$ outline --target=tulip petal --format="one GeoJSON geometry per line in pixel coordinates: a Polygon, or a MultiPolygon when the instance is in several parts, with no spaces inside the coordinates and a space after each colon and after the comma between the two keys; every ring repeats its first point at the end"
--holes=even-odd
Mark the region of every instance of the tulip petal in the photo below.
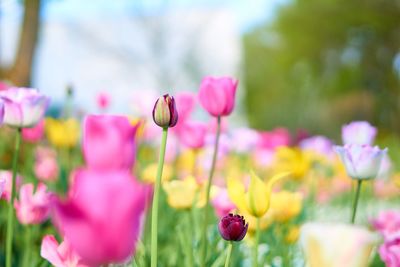
{"type": "Polygon", "coordinates": [[[58,252],[58,243],[54,236],[50,235],[46,235],[42,240],[41,249],[40,253],[41,257],[47,260],[56,267],[64,267],[63,260],[62,260],[60,255],[58,252]]]}

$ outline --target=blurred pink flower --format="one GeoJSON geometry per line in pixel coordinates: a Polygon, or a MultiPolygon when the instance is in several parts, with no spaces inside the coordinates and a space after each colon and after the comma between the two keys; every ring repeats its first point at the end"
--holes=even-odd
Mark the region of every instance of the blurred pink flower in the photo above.
{"type": "Polygon", "coordinates": [[[377,133],[377,129],[367,122],[365,121],[354,121],[342,127],[342,136],[343,144],[349,144],[372,145],[374,142],[375,137],[377,133]]]}
{"type": "Polygon", "coordinates": [[[68,198],[65,202],[59,200],[55,201],[54,217],[55,223],[77,253],[88,263],[95,265],[122,262],[135,252],[135,246],[141,230],[141,226],[150,191],[148,187],[139,184],[128,170],[77,170],[75,180],[68,198]]]}
{"type": "Polygon", "coordinates": [[[379,247],[378,251],[380,256],[382,260],[386,265],[386,267],[399,267],[400,265],[400,230],[387,236],[386,237],[384,243],[379,247]]]}
{"type": "Polygon", "coordinates": [[[97,106],[102,110],[104,110],[108,108],[110,104],[111,98],[112,97],[108,94],[104,92],[101,92],[97,94],[96,98],[97,106]]]}
{"type": "Polygon", "coordinates": [[[49,103],[49,98],[34,89],[28,88],[21,88],[13,87],[15,88],[10,88],[4,91],[0,91],[0,97],[4,102],[4,123],[10,126],[17,127],[22,127],[22,128],[35,126],[43,117],[49,103]]]}
{"type": "Polygon", "coordinates": [[[234,79],[229,77],[225,77],[217,78],[208,76],[203,79],[200,86],[199,97],[200,103],[205,110],[211,115],[216,117],[219,116],[226,116],[230,114],[233,110],[235,103],[235,97],[238,81],[234,79]]]}
{"type": "Polygon", "coordinates": [[[41,147],[37,147],[35,153],[34,173],[39,180],[44,181],[54,181],[58,178],[59,170],[58,164],[56,156],[56,152],[53,149],[49,148],[41,147]]]}
{"type": "Polygon", "coordinates": [[[6,184],[6,179],[1,177],[0,178],[0,197],[1,197],[4,191],[6,184]]]}
{"type": "Polygon", "coordinates": [[[16,210],[16,215],[21,224],[39,224],[46,220],[49,216],[50,208],[50,193],[47,192],[47,186],[41,183],[37,186],[36,193],[34,193],[34,184],[26,184],[22,185],[20,191],[19,196],[19,200],[15,200],[14,206],[16,210]]]}
{"type": "Polygon", "coordinates": [[[390,236],[394,233],[400,231],[400,211],[390,210],[386,210],[388,211],[383,211],[379,213],[377,217],[371,220],[371,223],[374,229],[381,233],[384,237],[390,236]]]}
{"type": "Polygon", "coordinates": [[[190,116],[193,111],[196,104],[196,96],[194,93],[190,92],[179,92],[175,97],[175,99],[177,111],[179,115],[179,119],[177,125],[178,126],[184,122],[189,119],[190,116]]]}
{"type": "Polygon", "coordinates": [[[205,140],[208,128],[206,123],[199,122],[195,121],[186,121],[181,127],[178,133],[179,140],[186,146],[193,149],[198,149],[203,147],[205,143],[205,140]]]}
{"type": "Polygon", "coordinates": [[[0,81],[0,91],[3,91],[8,89],[9,87],[10,89],[10,85],[3,81],[0,81]]]}
{"type": "Polygon", "coordinates": [[[43,119],[39,121],[37,125],[31,128],[23,128],[22,132],[22,136],[24,140],[31,143],[35,143],[39,141],[43,138],[44,134],[44,121],[43,119]]]}
{"type": "Polygon", "coordinates": [[[60,245],[57,241],[53,235],[45,235],[42,240],[41,249],[40,253],[41,257],[49,261],[53,266],[58,267],[89,267],[90,265],[84,263],[79,255],[72,248],[67,240],[64,240],[60,245]]]}
{"type": "Polygon", "coordinates": [[[278,147],[281,146],[289,146],[291,142],[291,139],[289,131],[285,128],[275,128],[275,129],[271,131],[267,131],[259,132],[260,137],[259,138],[259,144],[258,144],[260,148],[273,150],[278,147]]]}
{"type": "Polygon", "coordinates": [[[300,148],[304,150],[311,151],[318,154],[323,155],[329,158],[332,158],[334,152],[333,149],[333,144],[331,140],[324,136],[313,136],[303,140],[299,143],[300,148]]]}
{"type": "Polygon", "coordinates": [[[234,203],[230,200],[228,193],[226,189],[220,189],[217,195],[213,198],[212,203],[213,206],[218,217],[223,217],[227,215],[233,211],[236,207],[234,203]]]}
{"type": "Polygon", "coordinates": [[[231,138],[232,142],[235,145],[232,145],[232,150],[233,150],[240,153],[246,153],[250,152],[254,149],[255,149],[258,143],[259,134],[254,129],[248,128],[243,128],[238,128],[233,130],[231,134],[231,138]]]}
{"type": "MultiPolygon", "coordinates": [[[[11,196],[12,184],[12,172],[7,170],[0,170],[0,179],[4,179],[5,181],[5,183],[3,193],[1,196],[1,199],[6,199],[4,200],[10,201],[11,196]]],[[[16,189],[18,190],[20,187],[22,181],[22,177],[18,175],[17,174],[16,183],[16,189]]]]}
{"type": "Polygon", "coordinates": [[[134,163],[136,151],[135,136],[138,126],[133,127],[125,116],[101,115],[87,115],[84,120],[83,147],[83,152],[86,163],[89,168],[102,169],[131,169],[134,163]]]}
{"type": "Polygon", "coordinates": [[[389,182],[381,179],[378,179],[374,182],[373,187],[374,194],[376,197],[383,198],[387,198],[396,197],[400,195],[400,190],[393,182],[389,182]]]}
{"type": "Polygon", "coordinates": [[[387,148],[381,150],[378,146],[372,147],[368,145],[348,144],[344,146],[335,146],[334,148],[337,153],[341,159],[346,168],[346,171],[349,176],[354,179],[369,179],[376,178],[378,174],[381,164],[383,158],[387,152],[387,148]]]}

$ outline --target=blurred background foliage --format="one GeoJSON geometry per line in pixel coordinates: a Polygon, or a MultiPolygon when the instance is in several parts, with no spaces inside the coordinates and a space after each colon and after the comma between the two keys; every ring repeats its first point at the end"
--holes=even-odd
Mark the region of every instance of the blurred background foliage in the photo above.
{"type": "Polygon", "coordinates": [[[400,0],[292,0],[278,9],[274,20],[258,27],[244,36],[244,72],[246,92],[246,107],[250,125],[259,128],[269,129],[278,125],[286,126],[293,130],[304,127],[313,133],[331,134],[335,132],[339,135],[338,129],[344,123],[354,120],[367,120],[384,130],[399,134],[400,128],[399,111],[400,45],[400,0]]]}

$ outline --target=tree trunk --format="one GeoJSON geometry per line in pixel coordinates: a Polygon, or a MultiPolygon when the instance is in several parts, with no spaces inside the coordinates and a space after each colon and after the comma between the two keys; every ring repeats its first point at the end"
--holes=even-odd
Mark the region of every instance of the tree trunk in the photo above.
{"type": "Polygon", "coordinates": [[[24,15],[20,35],[18,49],[12,66],[7,69],[0,69],[0,78],[10,81],[14,86],[29,86],[31,81],[31,76],[33,60],[39,32],[40,22],[40,16],[41,0],[24,0],[24,15]]]}

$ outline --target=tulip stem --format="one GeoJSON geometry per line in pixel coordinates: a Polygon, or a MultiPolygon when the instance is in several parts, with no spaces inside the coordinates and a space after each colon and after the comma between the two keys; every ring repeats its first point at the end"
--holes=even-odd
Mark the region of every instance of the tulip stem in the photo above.
{"type": "Polygon", "coordinates": [[[225,263],[224,267],[225,265],[225,267],[229,267],[230,261],[231,256],[233,247],[233,242],[231,242],[233,241],[229,242],[227,250],[227,255],[225,263]]]}
{"type": "Polygon", "coordinates": [[[30,253],[31,247],[30,249],[31,239],[31,227],[30,225],[26,225],[25,230],[25,248],[23,258],[23,267],[27,267],[30,265],[29,261],[30,257],[30,253]]]}
{"type": "Polygon", "coordinates": [[[16,186],[17,166],[19,153],[21,140],[21,136],[22,128],[18,128],[15,141],[15,148],[13,158],[12,167],[13,171],[12,176],[12,182],[11,197],[9,203],[8,212],[7,225],[6,248],[6,267],[11,267],[12,261],[12,245],[13,237],[14,215],[14,210],[13,206],[16,193],[16,186]]]}
{"type": "Polygon", "coordinates": [[[356,214],[360,193],[362,182],[362,180],[360,179],[358,180],[357,181],[357,185],[356,192],[353,204],[353,208],[351,220],[351,223],[354,224],[355,220],[356,214]]]}
{"type": "Polygon", "coordinates": [[[163,128],[159,157],[156,180],[154,189],[154,193],[152,207],[152,212],[151,235],[151,267],[157,267],[157,247],[158,239],[157,235],[158,225],[158,214],[159,198],[161,181],[163,169],[165,154],[167,139],[168,131],[168,127],[163,128]]]}
{"type": "Polygon", "coordinates": [[[210,191],[212,183],[212,180],[215,168],[218,152],[219,142],[221,123],[221,118],[219,115],[217,118],[217,128],[214,146],[214,150],[213,155],[212,162],[211,166],[207,183],[206,194],[206,202],[204,208],[204,219],[202,231],[202,244],[200,257],[201,261],[201,267],[205,267],[206,258],[207,254],[207,234],[208,214],[208,210],[210,195],[210,191]]]}
{"type": "Polygon", "coordinates": [[[252,266],[255,267],[259,266],[258,265],[258,249],[260,237],[260,218],[257,217],[256,222],[256,233],[254,246],[253,251],[253,262],[252,266]]]}

